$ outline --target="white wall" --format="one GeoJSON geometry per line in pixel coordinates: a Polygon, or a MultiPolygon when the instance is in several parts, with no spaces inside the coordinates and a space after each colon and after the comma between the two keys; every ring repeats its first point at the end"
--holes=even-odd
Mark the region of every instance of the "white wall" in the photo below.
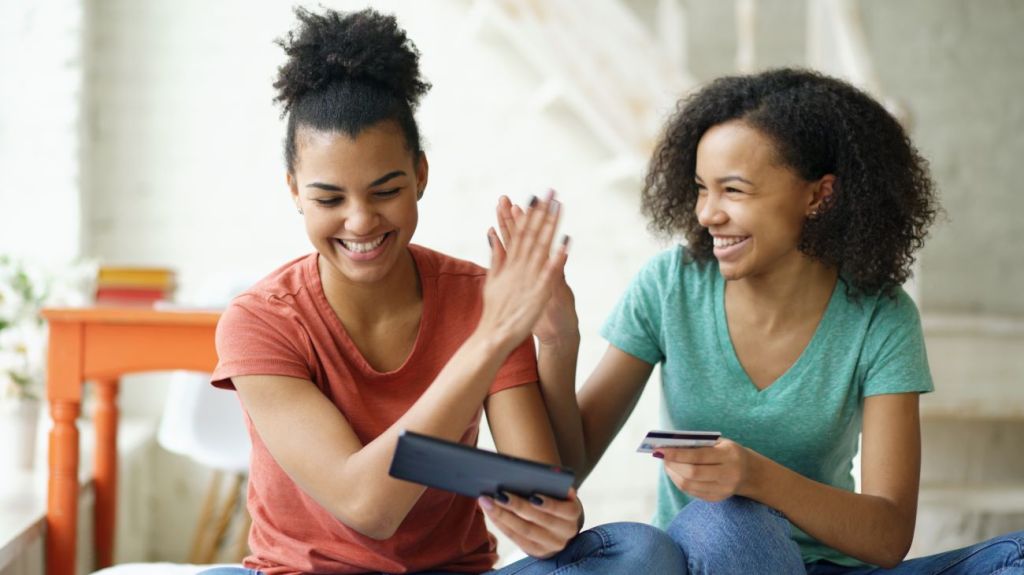
{"type": "Polygon", "coordinates": [[[79,255],[80,242],[79,147],[80,100],[82,84],[81,50],[83,11],[79,0],[56,0],[42,3],[29,0],[5,0],[0,6],[0,181],[0,253],[50,262],[65,262],[79,255]]]}

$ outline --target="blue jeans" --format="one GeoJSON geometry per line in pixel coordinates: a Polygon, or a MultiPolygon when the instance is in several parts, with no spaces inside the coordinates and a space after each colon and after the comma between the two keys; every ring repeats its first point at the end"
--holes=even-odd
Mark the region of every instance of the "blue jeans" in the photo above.
{"type": "Polygon", "coordinates": [[[767,506],[742,497],[733,497],[720,503],[710,503],[695,499],[681,510],[668,529],[668,533],[680,546],[684,552],[689,573],[693,575],[754,573],[824,575],[1024,575],[1024,531],[1012,533],[961,549],[905,561],[891,570],[872,567],[845,567],[822,561],[803,565],[798,547],[790,535],[790,525],[783,515],[767,506]]]}
{"type": "MultiPolygon", "coordinates": [[[[486,575],[572,575],[595,574],[666,574],[683,573],[683,556],[679,548],[663,531],[648,525],[637,523],[613,523],[596,527],[580,533],[560,552],[551,558],[543,560],[528,557],[499,569],[488,571],[486,575]]],[[[259,575],[257,571],[236,567],[226,568],[222,567],[204,571],[199,575],[259,575]]],[[[420,573],[420,575],[450,575],[443,572],[420,573]]]]}

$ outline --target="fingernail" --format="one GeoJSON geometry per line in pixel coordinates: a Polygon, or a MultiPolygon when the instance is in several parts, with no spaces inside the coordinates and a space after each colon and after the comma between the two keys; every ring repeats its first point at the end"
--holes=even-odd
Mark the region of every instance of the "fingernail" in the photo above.
{"type": "Polygon", "coordinates": [[[556,200],[552,200],[550,205],[549,206],[549,212],[552,214],[557,214],[560,209],[560,204],[561,203],[556,200]]]}
{"type": "Polygon", "coordinates": [[[493,248],[493,239],[490,233],[491,232],[488,232],[487,237],[488,243],[491,248],[493,248]]]}
{"type": "Polygon", "coordinates": [[[529,498],[530,503],[536,506],[542,506],[544,502],[541,498],[535,495],[531,495],[529,498]]]}
{"type": "Polygon", "coordinates": [[[507,504],[510,500],[507,494],[503,491],[499,491],[499,492],[495,494],[494,499],[503,504],[507,504]]]}
{"type": "Polygon", "coordinates": [[[535,207],[539,200],[536,196],[531,196],[531,199],[529,203],[529,207],[531,208],[535,207]]]}
{"type": "Polygon", "coordinates": [[[485,509],[490,511],[493,507],[493,502],[487,496],[483,496],[478,498],[480,505],[485,509]]]}
{"type": "Polygon", "coordinates": [[[565,234],[562,238],[561,243],[563,246],[568,247],[570,242],[570,236],[566,235],[565,234]]]}
{"type": "Polygon", "coordinates": [[[659,451],[654,451],[653,453],[653,457],[660,459],[664,459],[664,453],[659,451]]]}

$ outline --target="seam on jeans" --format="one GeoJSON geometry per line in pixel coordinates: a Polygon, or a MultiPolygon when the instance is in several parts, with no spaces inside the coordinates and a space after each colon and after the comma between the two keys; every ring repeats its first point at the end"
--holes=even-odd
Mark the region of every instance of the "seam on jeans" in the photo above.
{"type": "MultiPolygon", "coordinates": [[[[1022,544],[1020,539],[1016,537],[1010,537],[1012,538],[998,539],[974,550],[970,553],[961,557],[957,558],[953,561],[942,566],[939,571],[940,573],[957,565],[962,563],[968,559],[973,557],[979,553],[998,545],[1005,544],[1010,544],[1016,547],[1019,559],[1022,552],[1022,544]]],[[[1005,564],[1001,569],[1007,567],[1005,564]]]]}

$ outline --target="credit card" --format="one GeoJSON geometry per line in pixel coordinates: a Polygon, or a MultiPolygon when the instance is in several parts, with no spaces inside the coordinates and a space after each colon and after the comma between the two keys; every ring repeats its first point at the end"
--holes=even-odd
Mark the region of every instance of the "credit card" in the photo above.
{"type": "Polygon", "coordinates": [[[721,432],[713,431],[672,431],[652,430],[647,433],[637,450],[641,453],[648,453],[660,448],[703,447],[714,445],[721,436],[721,432]]]}

